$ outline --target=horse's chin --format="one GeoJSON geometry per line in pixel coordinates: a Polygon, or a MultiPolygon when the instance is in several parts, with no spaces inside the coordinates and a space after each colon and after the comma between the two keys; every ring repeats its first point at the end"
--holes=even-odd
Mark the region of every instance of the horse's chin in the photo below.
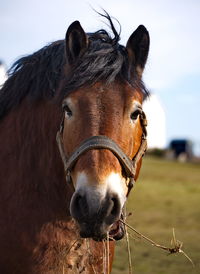
{"type": "Polygon", "coordinates": [[[100,242],[106,240],[112,241],[116,241],[120,240],[124,237],[125,233],[124,225],[119,221],[121,220],[116,221],[114,224],[113,223],[109,230],[109,234],[108,235],[106,234],[92,237],[93,240],[96,241],[100,242]]]}
{"type": "Polygon", "coordinates": [[[100,242],[105,240],[114,241],[112,240],[116,241],[120,240],[124,237],[125,233],[125,229],[124,224],[121,220],[123,220],[123,214],[121,214],[120,219],[119,219],[112,224],[113,225],[107,226],[105,223],[104,226],[101,222],[100,224],[96,223],[84,222],[78,223],[77,221],[77,224],[79,228],[79,233],[81,238],[90,238],[96,241],[100,242]]]}
{"type": "Polygon", "coordinates": [[[109,241],[114,241],[112,240],[116,241],[120,240],[124,237],[125,233],[125,231],[124,224],[119,220],[117,221],[111,225],[109,229],[107,234],[102,235],[98,237],[93,237],[92,236],[93,240],[97,241],[101,241],[109,239],[109,241]]]}
{"type": "Polygon", "coordinates": [[[116,241],[120,240],[124,237],[125,233],[124,224],[119,220],[117,221],[111,225],[107,233],[104,232],[104,233],[99,232],[95,233],[91,233],[85,232],[85,230],[80,229],[79,233],[81,238],[91,238],[95,241],[99,241],[98,242],[106,240],[113,241],[113,240],[116,241]]]}

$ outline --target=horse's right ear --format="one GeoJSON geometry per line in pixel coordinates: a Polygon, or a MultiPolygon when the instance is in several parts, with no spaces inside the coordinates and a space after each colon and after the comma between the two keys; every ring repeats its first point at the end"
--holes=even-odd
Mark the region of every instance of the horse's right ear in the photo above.
{"type": "Polygon", "coordinates": [[[87,36],[83,29],[78,21],[74,21],[69,27],[66,33],[65,44],[65,50],[67,61],[70,64],[74,63],[85,51],[87,48],[87,36]]]}

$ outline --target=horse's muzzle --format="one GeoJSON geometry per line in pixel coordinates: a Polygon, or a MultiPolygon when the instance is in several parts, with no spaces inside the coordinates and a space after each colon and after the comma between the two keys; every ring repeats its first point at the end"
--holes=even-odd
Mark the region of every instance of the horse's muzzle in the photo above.
{"type": "Polygon", "coordinates": [[[73,194],[70,208],[72,217],[78,222],[80,229],[80,236],[83,238],[92,238],[95,240],[100,241],[109,236],[109,238],[117,240],[121,239],[124,235],[124,231],[122,223],[119,221],[121,214],[121,210],[122,206],[121,205],[120,200],[116,194],[107,194],[104,199],[100,199],[98,196],[94,198],[88,195],[84,195],[78,191],[73,194]]]}

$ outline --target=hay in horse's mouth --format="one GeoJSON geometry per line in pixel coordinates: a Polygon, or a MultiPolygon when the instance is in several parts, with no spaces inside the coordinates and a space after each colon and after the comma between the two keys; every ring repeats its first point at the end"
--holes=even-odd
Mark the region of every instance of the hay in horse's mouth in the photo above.
{"type": "Polygon", "coordinates": [[[119,220],[117,221],[110,227],[109,233],[109,237],[112,241],[112,239],[117,240],[119,240],[123,238],[125,233],[125,231],[123,223],[119,220]]]}

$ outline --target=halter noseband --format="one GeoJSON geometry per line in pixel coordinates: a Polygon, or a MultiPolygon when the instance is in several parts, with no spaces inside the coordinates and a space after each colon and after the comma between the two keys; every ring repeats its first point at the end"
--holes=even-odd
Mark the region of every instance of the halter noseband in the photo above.
{"type": "Polygon", "coordinates": [[[146,138],[147,134],[146,130],[147,122],[146,117],[144,111],[140,115],[140,120],[143,131],[141,144],[136,154],[132,160],[128,157],[114,141],[108,137],[103,135],[95,136],[90,137],[81,143],[79,147],[74,150],[70,157],[67,157],[64,151],[64,147],[62,137],[63,129],[63,125],[64,117],[61,124],[60,129],[57,133],[56,138],[61,158],[63,162],[66,179],[68,183],[72,183],[71,177],[70,173],[78,159],[81,155],[87,151],[94,149],[107,149],[111,151],[117,158],[124,169],[127,181],[129,180],[127,184],[128,190],[127,197],[134,184],[137,165],[142,156],[144,155],[147,147],[147,142],[146,138]]]}

